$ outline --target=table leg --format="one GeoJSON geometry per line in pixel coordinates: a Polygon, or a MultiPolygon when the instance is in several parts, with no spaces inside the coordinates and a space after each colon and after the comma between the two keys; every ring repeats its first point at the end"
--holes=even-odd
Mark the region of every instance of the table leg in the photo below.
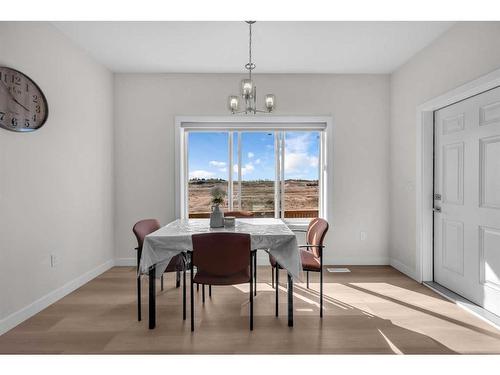
{"type": "Polygon", "coordinates": [[[183,320],[186,320],[186,271],[184,268],[183,273],[183,320]]]}
{"type": "Polygon", "coordinates": [[[154,264],[150,269],[149,272],[149,329],[154,329],[156,324],[156,283],[155,272],[156,268],[154,264]]]}
{"type": "Polygon", "coordinates": [[[288,272],[288,325],[289,327],[293,327],[293,280],[290,274],[288,272]]]}

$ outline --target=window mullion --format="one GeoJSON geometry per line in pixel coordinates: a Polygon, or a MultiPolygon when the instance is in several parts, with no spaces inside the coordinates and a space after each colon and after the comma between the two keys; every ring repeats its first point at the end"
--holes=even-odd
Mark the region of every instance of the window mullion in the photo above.
{"type": "Polygon", "coordinates": [[[242,161],[242,157],[241,136],[241,132],[239,131],[236,133],[238,134],[237,145],[238,159],[237,163],[238,167],[238,209],[241,210],[242,208],[242,195],[241,197],[242,191],[242,166],[241,168],[242,161]]]}
{"type": "Polygon", "coordinates": [[[281,153],[280,176],[280,209],[281,207],[280,214],[281,218],[284,219],[285,217],[285,161],[285,136],[286,132],[285,131],[281,131],[281,142],[280,147],[281,153]]]}
{"type": "Polygon", "coordinates": [[[274,217],[279,219],[280,215],[280,158],[280,154],[279,132],[275,130],[274,135],[274,150],[275,156],[274,154],[275,166],[275,176],[274,191],[275,189],[274,198],[274,217]]]}
{"type": "Polygon", "coordinates": [[[227,191],[228,201],[228,210],[231,211],[233,210],[233,131],[229,131],[228,134],[229,135],[228,146],[229,171],[228,172],[228,187],[227,191]]]}

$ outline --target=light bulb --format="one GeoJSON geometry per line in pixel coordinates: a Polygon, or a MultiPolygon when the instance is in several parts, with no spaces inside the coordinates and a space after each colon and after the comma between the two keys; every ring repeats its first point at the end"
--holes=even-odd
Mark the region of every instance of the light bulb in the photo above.
{"type": "Polygon", "coordinates": [[[275,104],[275,95],[273,94],[267,94],[265,97],[265,106],[268,111],[268,112],[272,112],[274,110],[275,104]]]}
{"type": "Polygon", "coordinates": [[[238,96],[231,95],[228,99],[228,107],[231,112],[237,112],[239,107],[239,100],[238,96]]]}
{"type": "Polygon", "coordinates": [[[252,80],[250,79],[243,79],[241,82],[241,88],[242,96],[245,98],[250,98],[253,96],[254,90],[254,84],[252,80]]]}

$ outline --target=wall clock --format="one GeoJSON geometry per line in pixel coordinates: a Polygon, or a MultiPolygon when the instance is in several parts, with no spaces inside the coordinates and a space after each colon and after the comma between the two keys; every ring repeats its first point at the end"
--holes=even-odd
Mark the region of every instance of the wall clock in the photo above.
{"type": "Polygon", "coordinates": [[[37,84],[27,76],[21,72],[11,68],[5,67],[0,67],[0,127],[9,130],[19,132],[29,132],[39,129],[46,122],[48,115],[48,108],[47,101],[43,93],[37,84]]]}

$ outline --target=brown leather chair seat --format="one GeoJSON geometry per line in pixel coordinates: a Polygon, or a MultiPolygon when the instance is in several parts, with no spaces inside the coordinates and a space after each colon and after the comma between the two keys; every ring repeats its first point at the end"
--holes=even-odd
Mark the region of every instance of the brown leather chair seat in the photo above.
{"type": "Polygon", "coordinates": [[[174,256],[169,263],[165,271],[166,272],[170,272],[183,271],[185,268],[185,262],[183,254],[179,254],[175,256],[174,256]]]}
{"type": "Polygon", "coordinates": [[[304,271],[308,271],[319,272],[321,267],[319,258],[315,257],[312,253],[306,250],[302,249],[300,251],[301,255],[301,259],[303,268],[304,271]]]}
{"type": "Polygon", "coordinates": [[[193,280],[194,282],[199,284],[218,285],[233,285],[247,283],[250,278],[250,271],[249,266],[248,268],[232,274],[221,276],[203,272],[202,270],[198,270],[193,280]]]}
{"type": "MultiPolygon", "coordinates": [[[[303,269],[305,271],[319,272],[320,270],[320,263],[319,258],[315,257],[314,254],[306,250],[302,249],[301,248],[300,252],[303,269]]],[[[277,263],[277,262],[275,258],[271,255],[269,255],[269,261],[273,268],[277,266],[281,269],[283,268],[277,263]]]]}
{"type": "Polygon", "coordinates": [[[270,254],[269,253],[269,258],[270,264],[271,264],[273,268],[277,266],[281,268],[274,257],[270,254]]]}

